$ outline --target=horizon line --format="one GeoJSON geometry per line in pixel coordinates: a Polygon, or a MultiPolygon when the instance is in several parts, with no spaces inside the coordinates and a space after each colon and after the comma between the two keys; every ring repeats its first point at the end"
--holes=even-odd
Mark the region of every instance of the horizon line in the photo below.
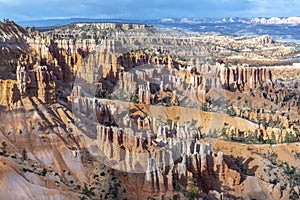
{"type": "Polygon", "coordinates": [[[299,16],[250,16],[246,17],[246,16],[241,17],[237,16],[217,17],[207,17],[203,16],[199,17],[171,17],[151,18],[143,19],[120,17],[114,17],[110,18],[104,17],[82,17],[78,16],[62,17],[52,17],[48,18],[32,19],[16,20],[3,17],[5,18],[3,19],[8,19],[12,21],[19,22],[41,21],[55,20],[59,20],[78,19],[83,19],[102,20],[130,20],[143,21],[152,20],[171,19],[216,19],[223,19],[238,18],[242,19],[257,18],[261,18],[259,19],[266,18],[268,19],[273,18],[279,18],[281,19],[286,18],[291,18],[295,17],[296,18],[300,18],[300,14],[299,16]]]}

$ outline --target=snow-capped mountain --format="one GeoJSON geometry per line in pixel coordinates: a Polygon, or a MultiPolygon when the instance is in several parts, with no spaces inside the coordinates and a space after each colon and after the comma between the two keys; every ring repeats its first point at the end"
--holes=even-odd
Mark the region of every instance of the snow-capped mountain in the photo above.
{"type": "Polygon", "coordinates": [[[220,19],[216,18],[165,18],[160,20],[161,23],[172,23],[189,24],[193,24],[212,23],[235,23],[256,24],[300,24],[300,17],[274,17],[264,18],[266,17],[249,18],[227,17],[229,18],[224,18],[220,19]]]}
{"type": "Polygon", "coordinates": [[[249,23],[264,24],[300,24],[300,17],[292,17],[282,18],[276,17],[272,17],[270,18],[253,18],[245,23],[249,23]]]}

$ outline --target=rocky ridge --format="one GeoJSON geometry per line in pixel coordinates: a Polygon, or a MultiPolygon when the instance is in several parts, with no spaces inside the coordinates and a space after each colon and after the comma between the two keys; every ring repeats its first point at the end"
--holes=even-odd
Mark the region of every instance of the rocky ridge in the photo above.
{"type": "MultiPolygon", "coordinates": [[[[253,174],[246,172],[245,163],[237,163],[237,159],[214,149],[216,147],[202,138],[209,136],[219,137],[224,139],[263,142],[271,141],[275,143],[298,138],[299,91],[296,86],[298,79],[280,80],[281,67],[267,67],[268,63],[289,63],[273,59],[297,54],[290,47],[282,47],[268,37],[249,39],[245,39],[220,36],[207,36],[192,38],[183,35],[178,38],[166,37],[156,37],[166,34],[158,32],[151,26],[108,23],[98,24],[82,23],[69,26],[43,33],[27,31],[22,36],[22,40],[11,40],[14,44],[22,43],[22,51],[18,51],[8,46],[8,50],[16,52],[17,58],[5,57],[5,62],[10,68],[10,73],[2,74],[5,78],[1,82],[1,122],[13,118],[21,122],[24,114],[34,117],[17,125],[9,124],[0,128],[2,141],[8,143],[8,149],[2,147],[5,164],[13,152],[21,154],[23,143],[29,158],[24,160],[37,160],[39,168],[29,167],[18,158],[12,164],[20,163],[17,168],[23,167],[26,172],[17,179],[28,176],[27,171],[32,174],[43,174],[52,168],[58,173],[57,183],[62,182],[64,186],[60,189],[47,185],[57,191],[69,190],[71,193],[60,192],[61,198],[80,197],[80,193],[85,197],[115,198],[119,195],[123,197],[138,198],[135,193],[137,187],[145,192],[142,198],[170,196],[193,197],[197,196],[221,198],[223,196],[230,198],[237,197],[240,188],[246,187],[253,174]],[[91,180],[92,174],[94,179],[99,178],[100,171],[91,173],[91,168],[98,164],[97,157],[106,156],[108,166],[126,172],[117,172],[122,184],[108,176],[106,186],[99,185],[99,180],[91,180]],[[224,57],[229,54],[239,56],[238,63],[254,57],[261,62],[257,67],[250,63],[238,64],[224,57]],[[251,48],[260,43],[257,53],[250,53],[231,51],[227,46],[231,45],[237,49],[246,44],[251,48]],[[41,144],[35,140],[56,141],[47,148],[47,153],[40,153],[35,145],[41,144]],[[195,118],[191,118],[192,112],[184,114],[194,108],[203,111],[195,118]],[[207,118],[222,118],[218,126],[208,122],[207,118]],[[140,165],[141,175],[127,173],[136,169],[135,165],[140,165]],[[113,190],[119,187],[127,191],[126,187],[130,189],[128,194],[113,190]],[[130,159],[131,153],[139,153],[142,158],[130,159]],[[85,30],[80,34],[82,38],[75,40],[78,30],[85,30]],[[139,187],[133,180],[137,178],[142,181],[139,187]],[[263,49],[271,47],[275,49],[271,53],[263,49]],[[101,31],[94,35],[87,36],[95,30],[101,31]],[[66,177],[64,170],[69,170],[71,175],[66,177]],[[259,60],[266,55],[270,60],[259,60]],[[82,184],[74,190],[75,183],[82,184]],[[192,59],[199,52],[199,58],[192,59]],[[207,60],[200,59],[208,55],[207,60]],[[11,114],[4,114],[8,109],[11,114]],[[99,149],[91,151],[95,146],[99,149]],[[52,152],[60,152],[49,156],[52,152]],[[47,160],[45,154],[52,159],[47,160]],[[77,165],[71,160],[77,160],[77,165]]],[[[291,193],[278,196],[282,199],[296,191],[293,185],[285,185],[291,193]]],[[[12,26],[21,31],[12,32],[16,35],[25,30],[12,23],[7,23],[7,27],[12,26]]],[[[54,180],[50,175],[45,177],[52,185],[54,180]]],[[[45,178],[37,178],[36,185],[44,185],[39,181],[45,178]]],[[[270,198],[273,193],[268,191],[263,194],[270,198]]],[[[48,191],[43,194],[53,197],[54,193],[48,191]]],[[[255,178],[254,184],[262,184],[261,180],[255,178]]],[[[241,197],[250,198],[251,194],[247,193],[241,197]]],[[[273,187],[281,187],[280,183],[275,183],[273,187]]],[[[276,192],[289,191],[281,188],[276,192]]],[[[33,197],[38,194],[32,189],[33,197]]],[[[7,39],[9,34],[2,33],[7,39]]],[[[4,168],[10,172],[11,167],[4,168]]]]}

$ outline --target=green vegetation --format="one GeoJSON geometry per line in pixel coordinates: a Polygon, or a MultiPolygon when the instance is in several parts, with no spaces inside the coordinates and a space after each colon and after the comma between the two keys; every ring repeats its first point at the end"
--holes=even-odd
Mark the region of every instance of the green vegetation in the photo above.
{"type": "Polygon", "coordinates": [[[27,152],[25,148],[22,150],[22,158],[23,160],[27,160],[27,152]]]}
{"type": "Polygon", "coordinates": [[[204,103],[203,105],[202,103],[201,110],[207,112],[209,111],[207,104],[208,103],[204,103]]]}
{"type": "Polygon", "coordinates": [[[197,199],[201,197],[200,192],[199,194],[199,190],[197,186],[197,179],[195,178],[189,177],[188,180],[188,184],[190,187],[190,189],[188,190],[183,190],[183,193],[186,198],[190,200],[197,199]]]}
{"type": "Polygon", "coordinates": [[[108,93],[110,92],[104,89],[102,90],[97,92],[95,96],[95,97],[99,98],[110,99],[112,98],[110,93],[108,93]]]}
{"type": "Polygon", "coordinates": [[[4,141],[0,144],[2,144],[2,151],[5,152],[6,152],[7,143],[4,141]]]}
{"type": "Polygon", "coordinates": [[[38,174],[42,176],[46,176],[47,172],[46,168],[42,168],[44,169],[38,174]]]}
{"type": "Polygon", "coordinates": [[[101,172],[100,175],[101,176],[105,176],[106,175],[105,172],[101,172]]]}
{"type": "Polygon", "coordinates": [[[207,136],[211,138],[218,138],[218,133],[216,129],[212,129],[214,130],[210,129],[208,135],[207,136]]]}
{"type": "Polygon", "coordinates": [[[283,168],[284,170],[284,174],[286,174],[288,176],[289,180],[290,187],[292,188],[296,186],[299,186],[300,184],[300,172],[298,168],[298,170],[294,167],[293,166],[289,166],[289,164],[287,163],[285,163],[285,167],[283,168]]]}
{"type": "MultiPolygon", "coordinates": [[[[198,188],[197,179],[192,177],[188,177],[187,180],[187,187],[189,187],[189,189],[183,188],[183,186],[179,185],[180,184],[176,181],[173,182],[173,187],[175,190],[176,191],[180,192],[184,195],[186,199],[192,200],[201,198],[201,196],[200,192],[198,188]]],[[[174,194],[173,199],[180,199],[180,197],[179,195],[175,195],[174,194]]]]}
{"type": "Polygon", "coordinates": [[[286,133],[284,140],[284,142],[289,143],[298,142],[299,140],[294,134],[290,133],[286,133]]]}
{"type": "MultiPolygon", "coordinates": [[[[130,102],[137,103],[135,104],[139,103],[138,97],[135,93],[134,95],[131,95],[130,100],[130,102]]],[[[152,102],[151,101],[151,103],[152,103],[152,102]]]]}
{"type": "Polygon", "coordinates": [[[268,153],[267,157],[266,158],[270,160],[268,161],[270,161],[272,165],[277,165],[277,159],[278,155],[276,153],[272,152],[273,153],[268,153]]]}
{"type": "Polygon", "coordinates": [[[113,199],[120,199],[118,197],[119,189],[121,186],[121,184],[120,183],[116,183],[112,186],[113,185],[110,185],[109,190],[109,194],[112,195],[113,199]]]}
{"type": "Polygon", "coordinates": [[[95,196],[95,194],[93,190],[96,189],[94,187],[88,188],[86,183],[84,183],[84,187],[82,189],[82,194],[83,194],[88,197],[91,198],[89,197],[95,196]]]}
{"type": "Polygon", "coordinates": [[[245,158],[244,158],[240,156],[239,156],[235,158],[234,161],[234,162],[239,169],[240,169],[243,174],[250,176],[255,176],[255,174],[249,170],[245,164],[244,165],[245,158]]]}
{"type": "Polygon", "coordinates": [[[231,105],[230,108],[227,109],[226,114],[228,114],[228,115],[233,117],[236,116],[236,113],[233,107],[231,105]]]}
{"type": "Polygon", "coordinates": [[[299,200],[300,198],[300,196],[294,191],[296,190],[292,190],[291,194],[290,192],[289,200],[299,200]]]}

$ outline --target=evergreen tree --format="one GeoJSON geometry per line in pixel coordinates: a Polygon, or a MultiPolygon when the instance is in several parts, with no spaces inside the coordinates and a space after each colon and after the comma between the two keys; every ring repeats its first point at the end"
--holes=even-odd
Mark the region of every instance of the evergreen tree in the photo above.
{"type": "Polygon", "coordinates": [[[22,150],[22,158],[23,160],[27,160],[27,152],[25,148],[22,150]]]}
{"type": "Polygon", "coordinates": [[[6,151],[7,143],[4,141],[2,143],[2,149],[5,153],[6,151]]]}

